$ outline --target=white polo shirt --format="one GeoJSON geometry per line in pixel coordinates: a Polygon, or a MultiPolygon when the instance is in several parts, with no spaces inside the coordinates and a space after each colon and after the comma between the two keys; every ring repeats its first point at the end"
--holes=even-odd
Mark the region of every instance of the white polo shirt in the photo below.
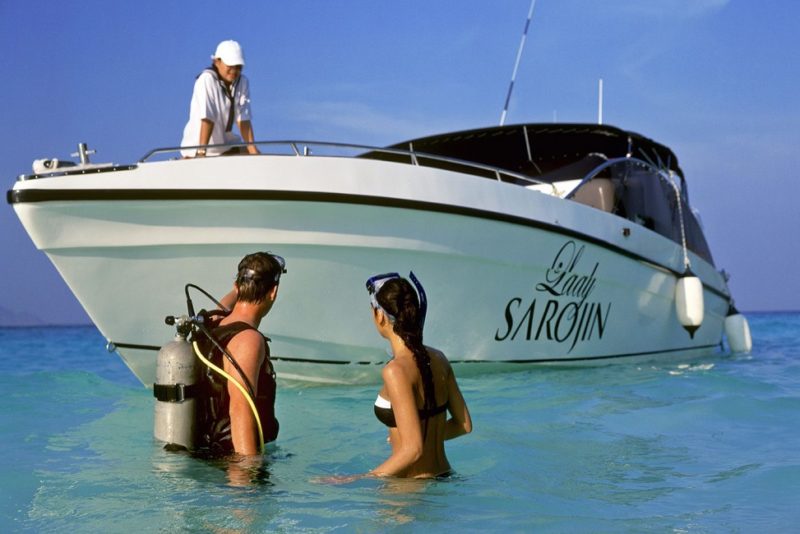
{"type": "MultiPolygon", "coordinates": [[[[181,146],[196,146],[199,142],[201,119],[211,120],[214,124],[209,144],[227,144],[241,142],[241,137],[226,129],[229,120],[230,100],[224,88],[213,69],[206,69],[196,79],[190,106],[190,117],[184,129],[181,146]]],[[[243,74],[235,83],[233,96],[234,110],[234,125],[240,121],[251,120],[249,81],[243,74]]],[[[219,155],[227,150],[223,147],[207,149],[207,155],[219,155]]],[[[196,149],[181,150],[183,156],[191,157],[195,155],[196,149]]]]}

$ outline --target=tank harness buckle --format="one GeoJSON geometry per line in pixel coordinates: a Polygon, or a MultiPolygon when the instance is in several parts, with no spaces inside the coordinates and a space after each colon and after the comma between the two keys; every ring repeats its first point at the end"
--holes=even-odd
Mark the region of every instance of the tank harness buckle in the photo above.
{"type": "Polygon", "coordinates": [[[198,387],[194,384],[189,385],[181,384],[154,384],[153,393],[156,399],[163,402],[182,402],[189,399],[197,397],[198,387]]]}

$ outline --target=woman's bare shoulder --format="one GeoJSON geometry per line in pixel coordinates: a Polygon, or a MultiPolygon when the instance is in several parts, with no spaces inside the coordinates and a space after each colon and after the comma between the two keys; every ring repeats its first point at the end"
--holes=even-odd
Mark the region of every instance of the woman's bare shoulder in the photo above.
{"type": "Polygon", "coordinates": [[[450,370],[450,363],[448,359],[444,353],[440,350],[432,347],[426,346],[429,355],[445,368],[450,370]]]}

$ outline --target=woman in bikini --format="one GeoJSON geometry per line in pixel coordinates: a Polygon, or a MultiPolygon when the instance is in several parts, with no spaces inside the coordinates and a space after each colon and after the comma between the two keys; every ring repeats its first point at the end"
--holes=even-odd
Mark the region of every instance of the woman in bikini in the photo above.
{"type": "Polygon", "coordinates": [[[374,407],[377,418],[387,426],[392,453],[390,457],[367,474],[374,476],[387,476],[426,478],[449,475],[451,469],[444,448],[444,441],[471,432],[472,426],[470,415],[449,362],[442,352],[423,345],[423,330],[426,308],[425,292],[412,272],[409,277],[414,285],[394,272],[370,278],[367,282],[374,323],[379,334],[389,341],[393,358],[382,369],[383,384],[374,407]]]}

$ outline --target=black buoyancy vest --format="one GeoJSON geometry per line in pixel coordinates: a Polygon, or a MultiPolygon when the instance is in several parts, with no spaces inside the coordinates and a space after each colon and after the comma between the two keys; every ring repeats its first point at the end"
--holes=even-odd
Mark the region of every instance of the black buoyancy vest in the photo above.
{"type": "MultiPolygon", "coordinates": [[[[200,447],[219,454],[229,454],[234,451],[231,435],[231,425],[229,412],[230,402],[226,379],[210,368],[204,365],[200,375],[200,390],[197,423],[198,442],[200,447]]],[[[258,374],[255,403],[264,435],[265,443],[273,441],[278,437],[279,423],[275,415],[276,383],[275,374],[270,358],[268,338],[264,337],[265,349],[265,361],[258,374]]],[[[229,341],[237,334],[245,330],[255,329],[247,323],[237,322],[222,326],[210,325],[212,334],[220,345],[226,348],[229,341]]],[[[213,364],[221,368],[224,366],[224,356],[205,334],[199,333],[197,337],[198,347],[213,364]]],[[[241,378],[232,373],[234,377],[241,382],[241,378]]],[[[243,383],[246,390],[248,385],[243,383]]]]}

